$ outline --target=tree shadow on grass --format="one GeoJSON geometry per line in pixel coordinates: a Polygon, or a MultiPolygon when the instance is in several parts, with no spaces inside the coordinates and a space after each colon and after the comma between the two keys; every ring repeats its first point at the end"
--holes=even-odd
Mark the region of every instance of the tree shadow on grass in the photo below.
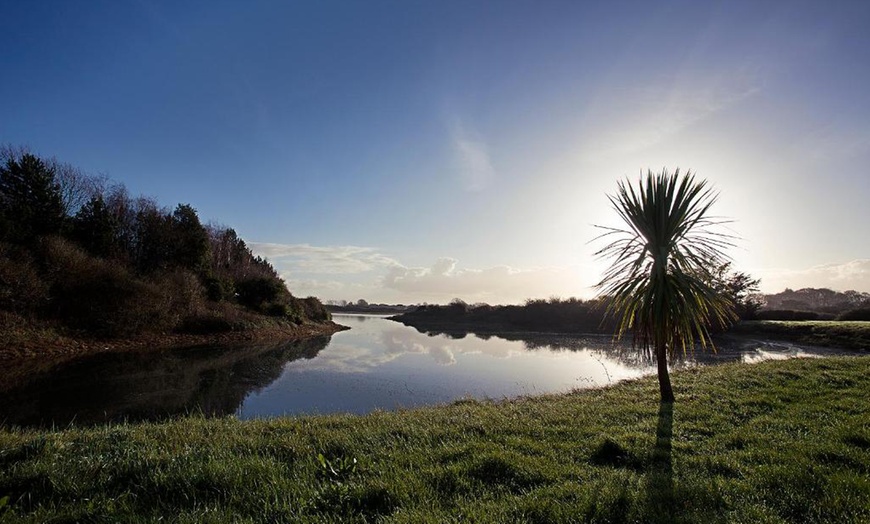
{"type": "Polygon", "coordinates": [[[652,455],[652,459],[647,477],[647,513],[650,518],[650,522],[671,522],[675,520],[674,507],[675,509],[672,450],[673,403],[667,402],[661,402],[659,409],[655,444],[652,455]]]}

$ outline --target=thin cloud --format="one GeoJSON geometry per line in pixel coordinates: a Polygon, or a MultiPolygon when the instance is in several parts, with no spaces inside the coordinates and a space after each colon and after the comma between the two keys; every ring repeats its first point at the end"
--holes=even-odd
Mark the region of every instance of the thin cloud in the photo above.
{"type": "Polygon", "coordinates": [[[380,284],[385,288],[398,291],[410,297],[422,297],[426,300],[445,302],[457,297],[469,302],[488,302],[493,303],[520,302],[528,298],[587,294],[579,284],[580,276],[575,269],[564,267],[552,267],[521,269],[503,265],[480,269],[459,268],[457,260],[443,256],[430,267],[389,266],[380,284]]]}
{"type": "Polygon", "coordinates": [[[809,287],[820,288],[828,288],[840,291],[853,290],[865,292],[870,292],[870,259],[856,259],[845,263],[820,265],[805,269],[768,269],[760,270],[756,273],[761,277],[763,289],[768,292],[779,292],[787,288],[797,289],[809,287]]]}
{"type": "Polygon", "coordinates": [[[459,171],[464,188],[469,191],[482,191],[491,185],[496,177],[486,142],[470,133],[460,121],[453,128],[451,137],[454,150],[458,160],[459,171]]]}
{"type": "Polygon", "coordinates": [[[355,246],[314,246],[307,244],[286,244],[251,242],[249,246],[254,253],[269,259],[275,266],[292,274],[299,273],[340,274],[358,274],[399,264],[395,260],[379,252],[376,248],[355,246]]]}
{"type": "Polygon", "coordinates": [[[255,254],[266,257],[284,279],[293,294],[299,296],[316,296],[325,300],[355,300],[361,298],[374,302],[409,303],[431,302],[444,303],[458,297],[468,302],[507,303],[519,303],[529,298],[588,296],[592,293],[578,267],[549,267],[519,268],[503,265],[480,268],[461,267],[457,259],[449,257],[440,257],[427,267],[407,266],[373,247],[353,246],[319,246],[253,242],[248,244],[255,254]]]}
{"type": "Polygon", "coordinates": [[[620,98],[611,98],[610,94],[603,100],[599,101],[602,111],[594,110],[593,121],[604,124],[593,131],[594,135],[586,142],[586,147],[592,156],[607,156],[637,152],[659,144],[697,123],[736,105],[760,92],[760,84],[754,75],[736,74],[732,76],[721,76],[706,85],[699,85],[697,81],[689,79],[685,82],[678,82],[671,88],[655,87],[617,93],[620,98]]]}
{"type": "Polygon", "coordinates": [[[828,125],[804,136],[795,147],[797,154],[806,154],[812,160],[818,162],[827,162],[835,160],[851,159],[867,153],[870,149],[870,130],[851,128],[845,125],[828,125]]]}

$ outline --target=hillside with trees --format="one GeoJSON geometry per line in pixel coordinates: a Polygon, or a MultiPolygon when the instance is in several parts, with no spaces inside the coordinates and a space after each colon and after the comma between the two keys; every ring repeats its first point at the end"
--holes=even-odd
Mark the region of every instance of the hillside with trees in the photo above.
{"type": "Polygon", "coordinates": [[[805,288],[794,290],[786,288],[783,292],[762,296],[763,307],[759,312],[759,318],[763,319],[794,320],[824,320],[828,319],[847,320],[870,320],[870,293],[856,291],[852,290],[840,292],[825,288],[805,288]]]}
{"type": "Polygon", "coordinates": [[[5,350],[21,345],[50,344],[52,340],[75,341],[132,339],[176,335],[198,335],[247,332],[269,329],[290,333],[301,326],[332,325],[330,314],[316,297],[299,298],[292,295],[270,262],[254,254],[232,228],[202,224],[196,210],[186,203],[165,209],[152,199],[130,196],[122,185],[110,183],[107,179],[87,176],[75,168],[52,159],[43,159],[22,149],[7,147],[0,150],[0,326],[5,350]]]}

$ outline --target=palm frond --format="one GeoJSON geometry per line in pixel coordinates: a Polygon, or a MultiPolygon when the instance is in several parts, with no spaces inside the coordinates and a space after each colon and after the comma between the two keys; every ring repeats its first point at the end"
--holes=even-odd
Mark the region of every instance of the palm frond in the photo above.
{"type": "Polygon", "coordinates": [[[609,242],[596,252],[597,257],[610,260],[611,264],[596,287],[600,294],[609,298],[608,314],[618,316],[616,337],[621,337],[631,330],[635,347],[648,354],[656,347],[665,347],[670,355],[692,351],[696,337],[703,347],[712,346],[708,327],[714,323],[725,324],[735,317],[729,301],[715,291],[709,280],[710,270],[728,261],[725,250],[733,246],[734,237],[724,233],[718,228],[731,221],[708,215],[719,195],[703,180],[696,180],[691,171],[682,176],[678,170],[671,174],[664,170],[656,175],[650,170],[634,187],[628,180],[618,182],[616,194],[607,196],[615,211],[626,224],[625,228],[600,227],[605,231],[595,239],[609,242]]]}

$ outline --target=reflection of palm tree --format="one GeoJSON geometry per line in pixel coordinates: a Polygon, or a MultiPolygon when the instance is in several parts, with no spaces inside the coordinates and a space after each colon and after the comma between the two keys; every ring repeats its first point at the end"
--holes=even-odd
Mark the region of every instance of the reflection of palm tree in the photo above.
{"type": "Polygon", "coordinates": [[[727,259],[722,250],[731,244],[727,235],[713,231],[712,227],[723,222],[707,215],[717,196],[704,181],[696,181],[690,171],[681,177],[678,170],[671,175],[666,170],[659,174],[648,173],[645,179],[640,180],[636,189],[627,182],[619,182],[617,195],[608,196],[614,208],[627,225],[625,229],[604,227],[607,231],[598,238],[613,239],[597,255],[614,261],[597,286],[600,293],[610,299],[608,312],[620,317],[616,335],[620,337],[628,330],[633,331],[633,346],[655,356],[662,401],[672,402],[674,398],[667,366],[668,356],[673,358],[680,349],[684,354],[698,335],[703,348],[709,343],[708,326],[713,322],[724,324],[734,316],[729,301],[715,291],[709,283],[709,268],[717,267],[727,259]]]}

